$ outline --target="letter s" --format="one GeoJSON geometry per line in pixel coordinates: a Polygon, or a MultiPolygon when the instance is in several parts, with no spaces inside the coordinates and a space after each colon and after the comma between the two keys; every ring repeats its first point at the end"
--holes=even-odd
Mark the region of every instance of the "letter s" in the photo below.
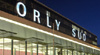
{"type": "Polygon", "coordinates": [[[72,30],[72,36],[75,37],[76,37],[76,33],[74,32],[77,30],[73,29],[72,30]]]}

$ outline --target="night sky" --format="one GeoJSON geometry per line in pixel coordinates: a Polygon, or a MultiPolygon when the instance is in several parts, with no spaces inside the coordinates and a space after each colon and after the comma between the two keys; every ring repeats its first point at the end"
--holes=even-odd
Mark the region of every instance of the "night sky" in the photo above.
{"type": "Polygon", "coordinates": [[[42,2],[42,3],[56,11],[69,19],[73,21],[84,28],[96,35],[98,38],[98,43],[100,46],[100,0],[37,0],[41,2],[42,2]]]}

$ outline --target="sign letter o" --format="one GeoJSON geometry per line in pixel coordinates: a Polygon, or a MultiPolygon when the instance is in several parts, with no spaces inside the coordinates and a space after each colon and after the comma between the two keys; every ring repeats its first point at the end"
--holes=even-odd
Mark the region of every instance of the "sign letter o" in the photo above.
{"type": "Polygon", "coordinates": [[[22,2],[18,2],[16,6],[17,13],[22,17],[25,17],[26,15],[26,7],[22,2]],[[23,10],[23,14],[20,13],[20,6],[22,5],[24,12],[23,10]]]}
{"type": "Polygon", "coordinates": [[[83,41],[86,41],[86,36],[87,35],[83,34],[83,41]]]}

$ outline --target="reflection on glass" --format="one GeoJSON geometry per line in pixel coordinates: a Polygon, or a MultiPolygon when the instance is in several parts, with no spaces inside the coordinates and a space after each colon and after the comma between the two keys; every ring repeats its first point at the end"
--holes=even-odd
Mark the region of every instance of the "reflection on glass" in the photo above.
{"type": "Polygon", "coordinates": [[[68,50],[68,55],[72,55],[72,51],[70,50],[68,50]]]}
{"type": "Polygon", "coordinates": [[[13,41],[13,47],[14,53],[12,54],[17,55],[25,55],[25,42],[24,41],[14,40],[13,41]]]}
{"type": "Polygon", "coordinates": [[[73,51],[73,55],[77,55],[77,51],[73,51]]]}
{"type": "Polygon", "coordinates": [[[5,39],[1,38],[0,39],[0,55],[5,55],[3,53],[4,51],[3,50],[4,46],[2,45],[4,45],[3,40],[5,39]]]}
{"type": "Polygon", "coordinates": [[[11,50],[10,52],[11,48],[11,39],[5,38],[4,39],[4,55],[11,55],[11,50]]]}
{"type": "Polygon", "coordinates": [[[53,47],[48,47],[48,55],[53,55],[53,47]]]}
{"type": "Polygon", "coordinates": [[[84,52],[82,52],[82,55],[84,55],[84,52]]]}
{"type": "Polygon", "coordinates": [[[38,47],[39,47],[38,51],[38,55],[46,55],[46,46],[44,45],[39,44],[38,47]]]}
{"type": "Polygon", "coordinates": [[[11,39],[7,38],[0,38],[0,55],[11,55],[11,39]]]}
{"type": "Polygon", "coordinates": [[[62,48],[56,48],[56,55],[62,55],[64,51],[62,48]]]}
{"type": "Polygon", "coordinates": [[[62,51],[62,55],[66,55],[67,53],[67,49],[63,49],[62,51]]]}
{"type": "Polygon", "coordinates": [[[78,55],[81,55],[80,51],[79,53],[78,51],[78,55]]]}
{"type": "Polygon", "coordinates": [[[36,47],[37,49],[37,44],[29,42],[27,44],[27,55],[37,55],[37,50],[36,47]]]}
{"type": "Polygon", "coordinates": [[[32,43],[33,55],[37,55],[37,44],[33,43],[32,43]]]}
{"type": "Polygon", "coordinates": [[[61,54],[60,49],[61,48],[56,48],[55,46],[55,49],[56,55],[60,55],[61,54]]]}
{"type": "Polygon", "coordinates": [[[89,53],[88,55],[93,55],[89,53]]]}

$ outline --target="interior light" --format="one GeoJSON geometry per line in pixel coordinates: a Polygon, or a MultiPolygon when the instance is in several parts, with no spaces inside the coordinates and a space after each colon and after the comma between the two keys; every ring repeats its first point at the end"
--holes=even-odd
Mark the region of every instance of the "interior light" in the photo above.
{"type": "Polygon", "coordinates": [[[0,48],[2,46],[3,48],[3,45],[0,45],[0,48]]]}
{"type": "Polygon", "coordinates": [[[19,42],[19,40],[14,40],[14,42],[19,42]]]}
{"type": "Polygon", "coordinates": [[[12,49],[10,47],[6,47],[3,49],[10,50],[12,49]]]}
{"type": "Polygon", "coordinates": [[[32,43],[33,46],[36,46],[36,44],[32,43]]]}

